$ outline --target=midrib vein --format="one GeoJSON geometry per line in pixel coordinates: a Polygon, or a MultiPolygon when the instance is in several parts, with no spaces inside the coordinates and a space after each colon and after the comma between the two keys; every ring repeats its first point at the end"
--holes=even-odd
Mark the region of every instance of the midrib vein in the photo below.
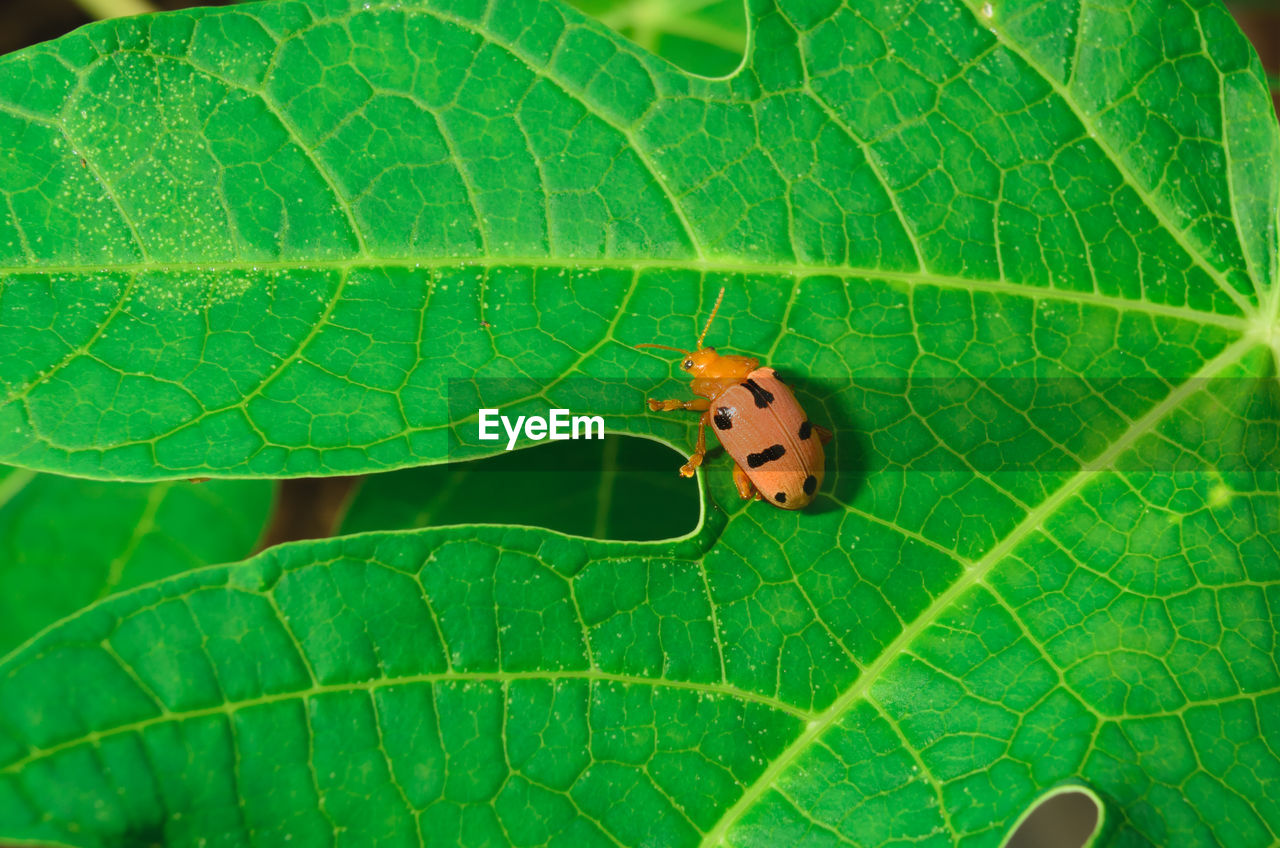
{"type": "Polygon", "coordinates": [[[322,684],[303,689],[266,695],[190,710],[161,712],[157,715],[104,730],[91,732],[42,748],[33,749],[25,756],[0,768],[0,775],[15,773],[31,764],[72,748],[127,733],[139,732],[161,723],[232,714],[253,707],[298,700],[329,694],[362,691],[372,692],[389,687],[420,684],[477,683],[505,683],[524,680],[555,682],[580,679],[591,683],[612,683],[684,690],[717,697],[731,698],[760,705],[782,712],[802,721],[812,721],[814,714],[774,698],[739,689],[727,684],[699,683],[632,676],[595,670],[571,670],[566,671],[510,672],[445,672],[386,678],[354,683],[322,684]]]}
{"type": "Polygon", "coordinates": [[[846,691],[839,696],[827,710],[810,722],[803,733],[779,755],[708,833],[701,843],[704,847],[723,844],[730,829],[778,780],[800,757],[856,703],[864,698],[890,664],[967,590],[983,582],[988,573],[1061,506],[1106,469],[1116,459],[1191,395],[1203,388],[1203,382],[1237,361],[1257,343],[1255,339],[1243,338],[1231,344],[1136,421],[1091,464],[1093,468],[1080,471],[1033,510],[1003,539],[972,565],[889,644],[846,691]]]}
{"type": "Polygon", "coordinates": [[[734,274],[796,278],[827,276],[889,281],[912,287],[929,286],[1019,297],[1035,300],[1070,302],[1220,326],[1245,334],[1252,323],[1247,315],[1226,315],[1184,307],[1123,298],[1092,291],[1080,291],[1021,284],[1009,281],[976,279],[918,271],[893,271],[847,265],[808,265],[792,262],[773,263],[735,259],[659,259],[516,257],[450,258],[419,260],[404,258],[375,259],[367,258],[208,262],[126,263],[94,266],[73,264],[0,267],[0,290],[10,276],[94,275],[193,274],[258,273],[278,271],[321,271],[346,272],[387,269],[427,270],[521,268],[580,271],[620,270],[635,273],[651,270],[684,270],[701,274],[734,274]]]}

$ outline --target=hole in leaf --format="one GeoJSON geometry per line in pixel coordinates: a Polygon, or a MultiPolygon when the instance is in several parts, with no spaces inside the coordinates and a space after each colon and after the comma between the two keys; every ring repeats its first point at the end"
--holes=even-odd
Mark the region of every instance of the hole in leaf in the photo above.
{"type": "Polygon", "coordinates": [[[1097,797],[1091,793],[1078,788],[1064,787],[1043,795],[1025,815],[1006,843],[1005,848],[1084,848],[1099,829],[1100,809],[1097,797]]]}
{"type": "Polygon", "coordinates": [[[650,541],[683,536],[695,530],[699,514],[698,485],[676,473],[685,458],[665,446],[647,439],[610,435],[601,440],[556,442],[473,461],[407,469],[365,477],[337,529],[337,534],[475,523],[534,526],[586,537],[634,541],[650,541]]]}
{"type": "Polygon", "coordinates": [[[326,538],[334,534],[362,478],[358,476],[337,476],[339,477],[293,478],[279,481],[269,519],[256,548],[257,552],[289,541],[326,538]]]}
{"type": "Polygon", "coordinates": [[[746,18],[743,0],[569,0],[578,9],[593,16],[623,36],[691,73],[712,77],[721,77],[730,74],[741,64],[746,44],[746,18]]]}

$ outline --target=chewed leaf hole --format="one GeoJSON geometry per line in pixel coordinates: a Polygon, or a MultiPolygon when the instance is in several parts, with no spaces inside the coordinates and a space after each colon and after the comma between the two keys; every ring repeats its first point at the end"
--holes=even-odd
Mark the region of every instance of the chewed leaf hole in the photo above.
{"type": "Polygon", "coordinates": [[[746,44],[746,23],[745,6],[742,0],[569,0],[573,5],[596,18],[623,36],[691,73],[712,77],[721,77],[730,74],[741,64],[746,44]]]}
{"type": "Polygon", "coordinates": [[[1080,787],[1060,787],[1041,796],[1015,827],[1004,848],[1084,848],[1090,845],[1100,828],[1102,808],[1096,795],[1080,787]]]}
{"type": "Polygon", "coordinates": [[[534,526],[585,537],[634,541],[649,541],[685,536],[696,528],[699,516],[698,484],[676,473],[686,459],[662,444],[643,438],[607,435],[604,439],[554,442],[478,460],[415,468],[367,476],[359,485],[336,532],[340,534],[477,523],[534,526]]]}

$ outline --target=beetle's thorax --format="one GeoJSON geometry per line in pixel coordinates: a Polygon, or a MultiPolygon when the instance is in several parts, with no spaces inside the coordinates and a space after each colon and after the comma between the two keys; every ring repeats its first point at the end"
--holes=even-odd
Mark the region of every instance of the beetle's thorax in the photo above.
{"type": "Polygon", "coordinates": [[[759,365],[759,360],[753,357],[718,354],[714,348],[706,347],[689,354],[681,363],[681,368],[691,374],[693,380],[691,388],[694,394],[705,397],[714,398],[731,386],[743,382],[759,365]]]}

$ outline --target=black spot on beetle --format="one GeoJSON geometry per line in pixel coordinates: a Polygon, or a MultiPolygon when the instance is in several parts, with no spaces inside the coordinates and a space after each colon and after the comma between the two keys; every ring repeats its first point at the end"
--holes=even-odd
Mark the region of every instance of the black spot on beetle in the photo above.
{"type": "Polygon", "coordinates": [[[807,420],[802,422],[799,428],[798,435],[801,440],[806,440],[810,438],[812,430],[812,424],[807,420]]]}
{"type": "Polygon", "coordinates": [[[773,402],[774,398],[773,394],[759,385],[752,379],[748,379],[742,384],[752,395],[755,401],[756,407],[762,409],[766,408],[773,402]]]}
{"type": "Polygon", "coordinates": [[[783,385],[786,385],[779,372],[775,369],[771,369],[773,378],[783,385]]]}
{"type": "Polygon", "coordinates": [[[748,466],[752,468],[756,468],[768,462],[776,460],[785,455],[786,451],[782,444],[775,444],[758,453],[749,453],[747,457],[748,466]]]}
{"type": "Polygon", "coordinates": [[[776,502],[781,504],[786,502],[786,496],[784,492],[779,492],[775,494],[774,498],[776,502]]]}
{"type": "Polygon", "coordinates": [[[812,495],[816,489],[817,485],[817,478],[813,475],[808,475],[803,482],[803,490],[808,495],[812,495]]]}
{"type": "Polygon", "coordinates": [[[719,430],[728,430],[732,428],[733,421],[732,416],[734,412],[732,408],[722,406],[717,408],[717,410],[713,417],[714,426],[719,430]]]}

